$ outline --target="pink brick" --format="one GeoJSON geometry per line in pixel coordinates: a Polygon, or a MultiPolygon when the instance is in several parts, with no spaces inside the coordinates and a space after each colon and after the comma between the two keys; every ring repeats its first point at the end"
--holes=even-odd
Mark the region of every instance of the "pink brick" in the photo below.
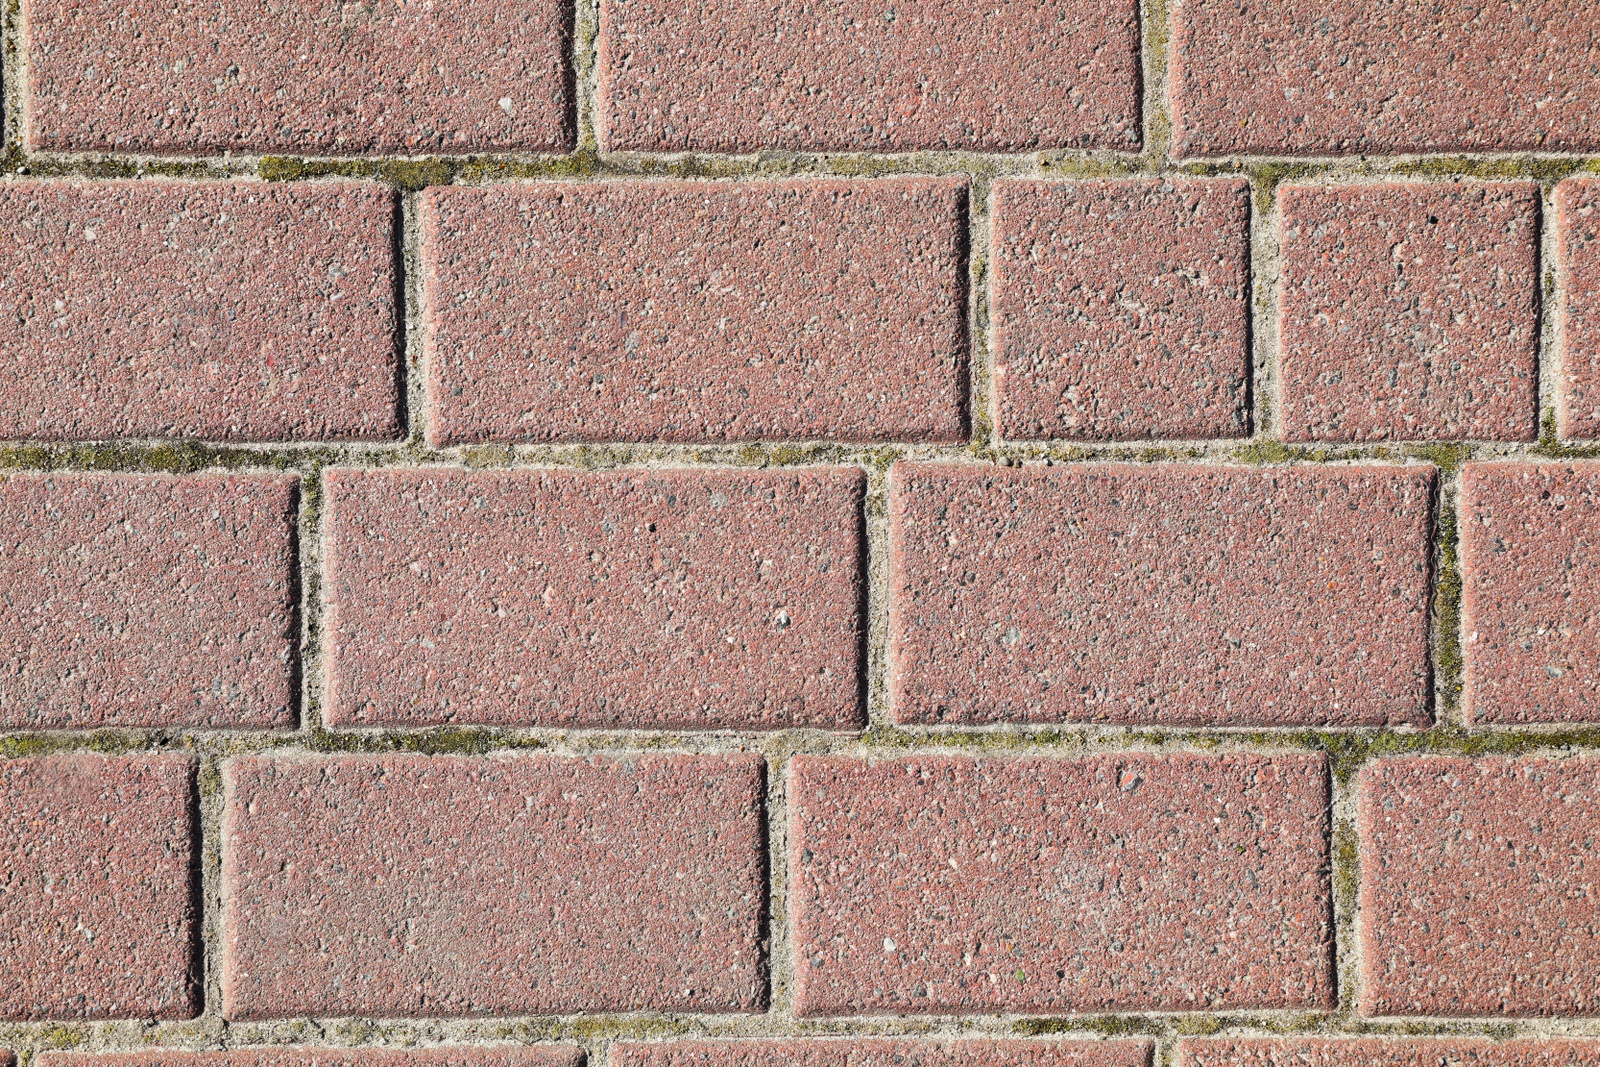
{"type": "Polygon", "coordinates": [[[966,1040],[957,1041],[820,1039],[768,1041],[710,1041],[655,1044],[621,1044],[613,1047],[608,1067],[1149,1067],[1153,1047],[1146,1041],[1077,1041],[1054,1042],[966,1040]]]}
{"type": "Polygon", "coordinates": [[[1128,753],[1080,760],[985,760],[932,756],[883,762],[800,756],[791,763],[790,910],[794,927],[798,1015],[1187,1011],[1256,1008],[1330,1008],[1334,1000],[1327,868],[1327,765],[1321,756],[1158,756],[1128,753]]]}
{"type": "Polygon", "coordinates": [[[398,432],[395,206],[391,192],[373,184],[140,181],[83,183],[26,181],[0,184],[0,314],[8,324],[7,343],[0,350],[0,439],[194,438],[235,441],[393,438],[398,432]]]}
{"type": "Polygon", "coordinates": [[[646,1010],[716,1012],[761,1010],[767,997],[763,953],[766,860],[763,825],[764,764],[757,756],[626,756],[611,759],[414,757],[234,760],[224,767],[222,1011],[234,1020],[294,1016],[476,1016],[646,1010]]]}
{"type": "Polygon", "coordinates": [[[1583,1067],[1600,1059],[1600,1042],[1576,1040],[1517,1040],[1500,1042],[1468,1037],[1418,1038],[1330,1038],[1184,1040],[1178,1046],[1176,1067],[1583,1067]]]}
{"type": "Polygon", "coordinates": [[[437,1047],[420,1049],[303,1047],[247,1047],[216,1051],[190,1051],[175,1049],[154,1049],[128,1053],[39,1052],[34,1061],[36,1067],[584,1067],[583,1050],[569,1046],[477,1046],[437,1047]]]}
{"type": "Polygon", "coordinates": [[[1291,441],[1347,441],[1473,439],[1500,441],[1532,440],[1536,436],[1539,323],[1538,258],[1539,187],[1531,183],[1465,184],[1394,183],[1327,187],[1293,186],[1280,190],[1282,257],[1279,370],[1283,435],[1291,441]]]}
{"type": "Polygon", "coordinates": [[[14,475],[0,480],[0,584],[6,609],[0,613],[0,726],[12,729],[82,729],[112,726],[269,728],[294,725],[296,684],[295,538],[297,479],[291,475],[141,475],[62,473],[14,475]]]}
{"type": "Polygon", "coordinates": [[[263,4],[246,0],[221,0],[199,10],[153,0],[24,0],[27,144],[30,149],[169,153],[282,152],[305,155],[420,154],[477,150],[562,150],[573,144],[568,60],[572,9],[556,0],[532,0],[514,4],[364,1],[335,4],[263,4]]]}
{"type": "Polygon", "coordinates": [[[658,0],[601,0],[598,51],[600,142],[604,150],[743,151],[766,147],[823,151],[901,151],[917,149],[1027,150],[1056,147],[1138,149],[1140,141],[1140,46],[1137,4],[1128,0],[1085,0],[976,7],[929,0],[902,0],[891,6],[859,0],[841,0],[825,7],[793,1],[757,6],[738,0],[714,0],[690,6],[658,0]]]}
{"type": "Polygon", "coordinates": [[[1428,759],[1385,760],[1363,771],[1360,789],[1361,886],[1360,891],[1361,1011],[1374,1015],[1497,1016],[1600,1015],[1600,783],[1600,759],[1428,759]]]}
{"type": "Polygon", "coordinates": [[[1204,182],[1178,179],[1071,182],[1002,179],[994,193],[994,280],[991,300],[996,361],[994,379],[1000,431],[1005,437],[1092,439],[1238,437],[1246,433],[1249,379],[1249,189],[1243,181],[1204,182]]]}
{"type": "Polygon", "coordinates": [[[437,444],[477,441],[722,441],[785,437],[852,441],[960,439],[965,433],[967,181],[951,178],[772,182],[666,182],[538,183],[430,190],[423,201],[424,265],[429,308],[427,348],[430,438],[437,444]]]}
{"type": "Polygon", "coordinates": [[[1600,108],[1596,108],[1593,85],[1600,73],[1600,37],[1590,0],[1531,0],[1507,7],[1420,3],[1413,0],[1338,0],[1312,5],[1267,2],[1219,3],[1212,0],[1173,0],[1171,98],[1174,115],[1174,151],[1180,155],[1268,154],[1283,155],[1430,153],[1453,151],[1592,151],[1600,148],[1600,108]]]}
{"type": "Polygon", "coordinates": [[[857,468],[767,471],[640,470],[594,474],[551,470],[484,472],[438,469],[329,473],[323,595],[328,633],[326,720],[339,726],[462,724],[689,728],[853,727],[861,722],[863,475],[857,468]]]}
{"type": "Polygon", "coordinates": [[[1600,637],[1593,625],[1600,599],[1600,463],[1513,463],[1470,464],[1463,469],[1459,521],[1463,584],[1462,630],[1465,664],[1463,707],[1469,723],[1548,723],[1566,721],[1600,721],[1600,637]]]}
{"type": "Polygon", "coordinates": [[[72,755],[0,762],[0,942],[7,978],[0,986],[0,1019],[190,1018],[200,1010],[198,978],[192,967],[198,949],[193,761],[183,756],[158,755],[112,758],[72,755]]]}
{"type": "Polygon", "coordinates": [[[1183,464],[996,467],[969,463],[900,463],[890,481],[890,688],[893,717],[905,723],[1098,722],[1195,726],[1324,724],[1337,726],[1429,723],[1428,612],[1433,469],[1425,466],[1349,466],[1246,468],[1183,464]]]}
{"type": "Polygon", "coordinates": [[[1555,190],[1557,247],[1557,266],[1562,278],[1563,299],[1558,312],[1561,358],[1561,385],[1557,398],[1558,428],[1563,437],[1600,438],[1600,179],[1563,181],[1555,190]]]}

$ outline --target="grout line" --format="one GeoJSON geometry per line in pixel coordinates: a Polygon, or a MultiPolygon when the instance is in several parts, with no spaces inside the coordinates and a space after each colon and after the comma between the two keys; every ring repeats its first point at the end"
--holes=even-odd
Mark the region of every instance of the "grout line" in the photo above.
{"type": "Polygon", "coordinates": [[[1361,962],[1359,932],[1359,827],[1356,808],[1357,800],[1358,772],[1344,776],[1331,773],[1330,848],[1330,876],[1333,898],[1335,969],[1338,1017],[1347,1023],[1356,1019],[1360,992],[1361,962]]]}
{"type": "Polygon", "coordinates": [[[1251,405],[1250,412],[1252,439],[1281,439],[1279,415],[1281,405],[1278,360],[1280,326],[1278,296],[1282,270],[1282,250],[1278,228],[1279,204],[1275,187],[1259,176],[1251,179],[1250,260],[1250,340],[1252,356],[1251,405]]]}
{"type": "Polygon", "coordinates": [[[888,608],[890,600],[888,482],[887,471],[880,469],[868,470],[868,482],[864,503],[866,613],[864,617],[866,722],[868,730],[893,729],[891,710],[891,665],[888,655],[888,608]]]}
{"type": "Polygon", "coordinates": [[[575,98],[573,102],[576,123],[575,140],[578,151],[591,153],[597,150],[599,121],[598,74],[597,54],[599,26],[599,0],[573,0],[575,7],[573,14],[574,31],[572,44],[575,98]]]}
{"type": "Polygon", "coordinates": [[[1539,326],[1537,372],[1538,377],[1535,421],[1536,435],[1544,429],[1546,412],[1554,420],[1556,437],[1561,437],[1561,387],[1563,360],[1559,323],[1565,295],[1565,282],[1560,268],[1557,228],[1558,216],[1555,199],[1555,182],[1542,185],[1539,204],[1538,247],[1536,270],[1536,288],[1539,311],[1539,326]]]}

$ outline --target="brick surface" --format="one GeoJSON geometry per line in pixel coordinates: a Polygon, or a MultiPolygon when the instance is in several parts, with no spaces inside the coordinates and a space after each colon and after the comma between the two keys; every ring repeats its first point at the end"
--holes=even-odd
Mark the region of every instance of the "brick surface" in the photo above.
{"type": "Polygon", "coordinates": [[[761,1010],[767,997],[762,945],[765,907],[764,765],[758,756],[590,758],[353,757],[334,759],[242,759],[225,765],[222,1009],[229,1018],[360,1015],[377,1017],[551,1014],[652,1009],[708,1012],[761,1010]]]}
{"type": "Polygon", "coordinates": [[[967,463],[900,463],[892,470],[890,494],[890,690],[893,716],[900,722],[1075,721],[1180,725],[1381,725],[1429,722],[1427,629],[1433,469],[1423,466],[1240,468],[1180,464],[1137,466],[1106,464],[1006,468],[967,463]]]}
{"type": "Polygon", "coordinates": [[[193,438],[234,441],[391,438],[398,432],[395,207],[391,192],[375,184],[141,181],[83,183],[19,181],[0,185],[0,312],[9,326],[0,357],[0,439],[193,438]]]}
{"type": "Polygon", "coordinates": [[[1147,1041],[1070,1041],[1060,1042],[968,1040],[956,1041],[819,1039],[779,1041],[713,1041],[614,1045],[609,1067],[875,1067],[1149,1067],[1152,1047],[1147,1041]]]}
{"type": "Polygon", "coordinates": [[[1409,759],[1384,761],[1363,771],[1360,791],[1362,1012],[1376,1015],[1496,1016],[1600,1015],[1600,784],[1600,759],[1409,759]]]}
{"type": "Polygon", "coordinates": [[[0,479],[0,707],[0,727],[35,729],[162,726],[269,728],[294,725],[297,625],[295,568],[296,480],[295,476],[94,474],[59,472],[15,475],[0,479]]]}
{"type": "Polygon", "coordinates": [[[629,727],[849,727],[861,720],[862,473],[854,468],[761,472],[660,470],[589,474],[550,470],[334,472],[329,475],[323,594],[328,638],[326,720],[339,725],[515,724],[629,727]]]}
{"type": "Polygon", "coordinates": [[[537,183],[433,190],[423,199],[424,267],[428,297],[427,377],[433,441],[720,441],[786,437],[858,441],[959,438],[965,433],[967,181],[958,178],[768,182],[669,182],[537,183]]]}
{"type": "Polygon", "coordinates": [[[1006,437],[1096,439],[1238,437],[1246,433],[1249,378],[1249,189],[1244,181],[1130,180],[1079,182],[1004,180],[996,183],[993,214],[994,281],[991,302],[996,360],[994,380],[1000,432],[1006,437]]]}
{"type": "Polygon", "coordinates": [[[287,1049],[281,1046],[232,1048],[224,1051],[190,1051],[174,1049],[157,1049],[128,1053],[39,1052],[34,1061],[37,1067],[476,1067],[584,1067],[583,1051],[572,1046],[466,1046],[417,1049],[304,1047],[287,1049]]]}
{"type": "Polygon", "coordinates": [[[789,0],[768,6],[721,0],[691,6],[658,0],[601,0],[598,51],[601,148],[676,151],[740,151],[766,147],[850,151],[949,149],[1016,151],[1055,147],[1139,148],[1140,47],[1137,4],[1128,0],[1070,0],[1049,4],[1011,4],[977,8],[944,0],[903,0],[892,5],[846,0],[824,7],[789,0]]]}
{"type": "Polygon", "coordinates": [[[1511,463],[1468,464],[1462,471],[1459,522],[1463,579],[1462,626],[1464,661],[1463,709],[1470,723],[1536,723],[1600,719],[1600,637],[1593,625],[1600,603],[1600,463],[1511,463]]]}
{"type": "Polygon", "coordinates": [[[1176,1067],[1581,1067],[1600,1059],[1600,1042],[1575,1040],[1520,1040],[1497,1042],[1468,1036],[1433,1039],[1357,1038],[1235,1039],[1187,1040],[1178,1044],[1176,1067]]]}
{"type": "Polygon", "coordinates": [[[1435,4],[1404,0],[1333,0],[1315,5],[1207,0],[1175,0],[1172,10],[1171,98],[1174,114],[1174,151],[1180,155],[1272,154],[1296,155],[1600,149],[1600,111],[1592,87],[1600,72],[1600,25],[1593,20],[1591,0],[1531,0],[1512,6],[1485,7],[1456,0],[1435,4]]]}
{"type": "Polygon", "coordinates": [[[31,149],[173,153],[272,152],[318,155],[457,153],[474,150],[558,150],[573,142],[569,77],[570,8],[556,0],[516,3],[406,3],[399,0],[363,0],[334,4],[263,4],[249,0],[219,0],[200,11],[154,0],[24,0],[27,146],[31,149]]]}
{"type": "Polygon", "coordinates": [[[1472,439],[1503,441],[1532,440],[1536,435],[1539,322],[1538,243],[1539,190],[1533,183],[1459,184],[1389,183],[1332,187],[1288,186],[1279,191],[1282,256],[1279,374],[1284,438],[1294,441],[1342,441],[1472,439]]]}
{"type": "Polygon", "coordinates": [[[0,950],[6,962],[7,979],[0,986],[0,1019],[190,1018],[200,1010],[199,992],[192,962],[198,948],[192,760],[165,754],[110,758],[88,755],[65,755],[0,763],[0,950]]]}
{"type": "Polygon", "coordinates": [[[1600,180],[1565,181],[1555,190],[1557,249],[1557,268],[1561,274],[1563,298],[1558,313],[1561,360],[1561,387],[1557,392],[1558,431],[1565,437],[1600,438],[1600,180]]]}
{"type": "Polygon", "coordinates": [[[931,756],[877,763],[849,758],[797,757],[791,765],[790,896],[796,956],[796,1011],[801,1014],[1155,1011],[1333,1006],[1333,984],[1327,856],[1327,768],[1321,756],[1155,756],[1133,753],[1080,760],[979,760],[931,756]]]}

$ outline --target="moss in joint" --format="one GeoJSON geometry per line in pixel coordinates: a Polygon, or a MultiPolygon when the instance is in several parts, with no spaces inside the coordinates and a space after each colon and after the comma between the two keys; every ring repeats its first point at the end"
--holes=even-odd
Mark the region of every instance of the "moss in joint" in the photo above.
{"type": "Polygon", "coordinates": [[[0,470],[112,470],[185,474],[210,469],[270,468],[284,470],[290,468],[290,457],[285,454],[186,442],[155,445],[129,444],[77,444],[71,445],[25,444],[0,447],[0,470]]]}
{"type": "Polygon", "coordinates": [[[1270,212],[1274,203],[1278,187],[1285,182],[1297,181],[1326,173],[1332,169],[1332,165],[1327,163],[1298,163],[1267,163],[1248,166],[1245,171],[1252,181],[1256,192],[1256,205],[1258,214],[1264,216],[1270,212]]]}
{"type": "Polygon", "coordinates": [[[1136,1036],[1144,1035],[1155,1036],[1162,1034],[1165,1028],[1159,1020],[1142,1017],[1102,1015],[1077,1018],[1049,1018],[1016,1020],[1012,1026],[1013,1033],[1022,1036],[1036,1037],[1062,1034],[1089,1033],[1107,1037],[1136,1036]]]}
{"type": "Polygon", "coordinates": [[[258,176],[267,181],[291,181],[330,177],[375,179],[405,191],[416,191],[428,186],[451,184],[461,165],[458,161],[434,158],[413,160],[303,160],[291,157],[267,156],[261,159],[258,166],[258,176]]]}
{"type": "Polygon", "coordinates": [[[1532,180],[1548,186],[1579,172],[1595,172],[1600,166],[1599,160],[1549,159],[1524,157],[1505,159],[1475,159],[1463,156],[1446,156],[1398,162],[1392,167],[1392,174],[1428,178],[1468,178],[1484,180],[1532,180]]]}
{"type": "Polygon", "coordinates": [[[1546,408],[1542,414],[1540,438],[1530,450],[1534,455],[1544,458],[1559,459],[1590,459],[1600,457],[1600,445],[1574,445],[1561,441],[1558,436],[1556,415],[1553,408],[1546,408]]]}
{"type": "Polygon", "coordinates": [[[545,747],[545,743],[539,739],[507,738],[489,729],[439,728],[419,732],[347,733],[318,728],[312,731],[306,741],[307,747],[316,752],[360,754],[377,753],[414,753],[432,755],[480,755],[499,750],[531,750],[545,747]]]}

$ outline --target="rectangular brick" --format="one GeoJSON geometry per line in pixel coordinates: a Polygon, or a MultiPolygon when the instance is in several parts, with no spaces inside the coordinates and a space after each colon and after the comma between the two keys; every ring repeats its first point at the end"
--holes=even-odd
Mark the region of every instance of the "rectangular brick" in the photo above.
{"type": "Polygon", "coordinates": [[[1386,183],[1343,186],[1288,186],[1279,191],[1282,252],[1279,371],[1283,435],[1290,441],[1350,441],[1472,439],[1499,441],[1533,440],[1537,433],[1539,317],[1539,188],[1534,183],[1386,183]]]}
{"type": "Polygon", "coordinates": [[[1471,463],[1462,470],[1459,528],[1463,579],[1462,624],[1464,663],[1463,709],[1469,723],[1549,723],[1567,721],[1600,721],[1600,636],[1592,625],[1600,605],[1600,463],[1471,463]]]}
{"type": "Polygon", "coordinates": [[[1140,142],[1140,44],[1137,3],[1132,0],[1064,0],[1053,4],[958,5],[929,0],[902,0],[891,7],[865,0],[841,0],[825,7],[796,3],[762,7],[737,0],[709,0],[691,7],[654,0],[601,0],[598,50],[600,146],[609,150],[740,152],[768,148],[826,151],[903,151],[919,149],[965,149],[1002,152],[1052,148],[1138,149],[1140,142]]]}
{"type": "Polygon", "coordinates": [[[995,185],[993,217],[994,384],[1000,434],[1009,438],[1123,439],[1237,437],[1248,433],[1250,200],[1244,181],[1130,180],[1073,182],[1005,179],[995,185]]]}
{"type": "Polygon", "coordinates": [[[790,766],[790,895],[796,958],[795,1012],[804,1015],[1189,1011],[1258,1008],[1331,1008],[1334,1000],[1327,837],[1329,797],[1326,762],[1321,756],[1160,756],[1131,753],[1076,760],[986,760],[933,756],[881,762],[845,758],[797,757],[790,766]]]}
{"type": "Polygon", "coordinates": [[[1152,1047],[1148,1041],[1000,1041],[978,1040],[941,1041],[890,1039],[818,1039],[808,1040],[674,1042],[659,1044],[620,1044],[613,1047],[608,1067],[1150,1067],[1152,1047]]]}
{"type": "Polygon", "coordinates": [[[23,181],[0,183],[0,314],[8,324],[7,344],[0,348],[0,439],[194,438],[233,441],[394,438],[399,431],[394,197],[384,186],[350,182],[282,184],[143,180],[84,183],[23,181]]]}
{"type": "Polygon", "coordinates": [[[85,729],[105,727],[281,727],[294,725],[297,684],[296,539],[298,480],[294,475],[160,475],[57,472],[0,477],[0,706],[0,726],[13,729],[85,729]]]}
{"type": "Polygon", "coordinates": [[[795,438],[855,441],[960,439],[965,433],[967,182],[962,178],[771,182],[635,181],[512,184],[430,190],[422,201],[430,438],[436,444],[482,441],[724,441],[795,438]]]}
{"type": "Polygon", "coordinates": [[[26,69],[26,145],[32,151],[100,151],[164,153],[283,152],[305,155],[413,155],[478,151],[550,151],[572,147],[571,8],[557,0],[499,4],[473,2],[413,4],[394,0],[362,0],[333,4],[263,4],[249,0],[220,0],[199,11],[157,0],[22,0],[26,69]]]}
{"type": "Polygon", "coordinates": [[[1558,430],[1564,437],[1600,438],[1600,179],[1568,180],[1557,186],[1554,195],[1556,211],[1557,267],[1561,278],[1562,298],[1558,315],[1561,374],[1557,398],[1558,430]]]}
{"type": "Polygon", "coordinates": [[[763,945],[765,912],[764,763],[758,756],[628,756],[611,758],[477,758],[410,756],[234,760],[224,766],[222,993],[224,1014],[231,1019],[313,1016],[433,1017],[651,1010],[710,1012],[759,1011],[767,990],[763,945]]]}
{"type": "Polygon", "coordinates": [[[535,1046],[466,1046],[405,1049],[383,1048],[343,1048],[308,1046],[287,1047],[281,1046],[245,1047],[214,1051],[193,1051],[174,1049],[152,1049],[126,1053],[41,1051],[34,1059],[35,1067],[496,1067],[583,1067],[585,1058],[582,1050],[573,1046],[543,1045],[535,1046]]]}
{"type": "Polygon", "coordinates": [[[1580,1067],[1600,1061],[1600,1042],[1576,1040],[1516,1040],[1499,1042],[1481,1038],[1451,1036],[1440,1038],[1324,1038],[1184,1040],[1178,1046],[1176,1067],[1436,1067],[1580,1067]]]}
{"type": "Polygon", "coordinates": [[[1415,759],[1384,760],[1362,771],[1360,790],[1361,883],[1360,887],[1361,1011],[1371,1015],[1495,1016],[1593,1016],[1600,1010],[1600,759],[1415,759]]]}
{"type": "Polygon", "coordinates": [[[528,469],[492,472],[437,469],[374,471],[339,470],[328,473],[323,592],[328,636],[326,721],[339,726],[469,724],[652,728],[849,728],[862,722],[863,473],[855,467],[760,471],[650,470],[598,473],[528,469]]]}
{"type": "Polygon", "coordinates": [[[1351,155],[1464,151],[1593,151],[1600,148],[1600,108],[1596,108],[1593,86],[1600,74],[1600,36],[1595,30],[1591,0],[1539,0],[1487,7],[1419,3],[1412,0],[1331,0],[1313,5],[1175,0],[1172,10],[1171,96],[1175,155],[1351,155]]]}
{"type": "Polygon", "coordinates": [[[899,463],[890,476],[890,682],[892,713],[897,721],[923,724],[1074,721],[1198,726],[1323,724],[1339,726],[1429,723],[1428,610],[1434,468],[1369,465],[1245,468],[1187,464],[1093,464],[1007,468],[969,463],[899,463]]]}
{"type": "Polygon", "coordinates": [[[0,1020],[141,1018],[184,1019],[199,1013],[197,866],[193,759],[172,754],[109,758],[88,754],[0,761],[0,947],[8,974],[0,987],[0,1020]]]}

